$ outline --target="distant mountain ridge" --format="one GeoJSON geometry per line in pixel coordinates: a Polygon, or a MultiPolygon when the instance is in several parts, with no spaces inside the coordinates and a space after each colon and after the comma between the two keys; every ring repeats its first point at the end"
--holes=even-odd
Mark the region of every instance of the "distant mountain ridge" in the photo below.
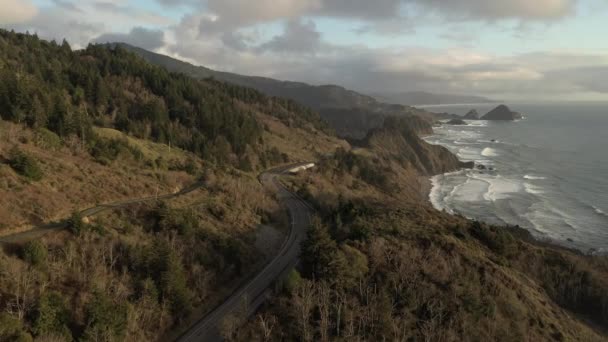
{"type": "Polygon", "coordinates": [[[373,94],[373,96],[379,101],[401,104],[402,105],[433,105],[456,104],[490,103],[499,102],[497,101],[480,96],[452,94],[438,94],[427,92],[414,91],[410,92],[390,93],[373,94]]]}
{"type": "Polygon", "coordinates": [[[282,81],[264,77],[239,75],[234,73],[216,71],[202,66],[198,66],[124,43],[112,43],[108,46],[119,46],[137,54],[151,63],[164,67],[170,71],[182,73],[197,78],[211,78],[255,89],[271,96],[287,98],[294,100],[317,111],[335,130],[337,134],[343,137],[361,139],[372,129],[381,127],[386,116],[410,116],[415,115],[431,120],[435,118],[434,114],[414,107],[397,104],[389,104],[381,102],[371,96],[366,95],[335,85],[327,85],[315,86],[300,82],[282,81]]]}

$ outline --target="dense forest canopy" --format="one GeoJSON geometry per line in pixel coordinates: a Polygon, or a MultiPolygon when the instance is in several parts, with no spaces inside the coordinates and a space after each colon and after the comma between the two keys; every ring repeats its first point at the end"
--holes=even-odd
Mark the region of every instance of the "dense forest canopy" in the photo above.
{"type": "Polygon", "coordinates": [[[92,125],[109,126],[141,138],[149,139],[188,150],[209,160],[223,162],[230,153],[242,158],[249,146],[258,151],[263,129],[254,116],[255,111],[270,114],[290,124],[328,131],[316,113],[289,100],[267,97],[254,90],[227,84],[211,79],[199,81],[152,65],[117,45],[89,45],[85,50],[73,51],[66,41],[60,44],[39,39],[36,35],[22,34],[0,30],[0,115],[2,119],[26,124],[31,127],[47,128],[63,138],[76,135],[92,147],[98,142],[91,129],[92,125]]]}

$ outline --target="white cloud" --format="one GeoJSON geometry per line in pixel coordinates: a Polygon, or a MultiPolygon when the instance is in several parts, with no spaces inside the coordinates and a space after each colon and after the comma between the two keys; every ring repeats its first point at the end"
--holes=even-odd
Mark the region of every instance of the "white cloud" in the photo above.
{"type": "Polygon", "coordinates": [[[33,5],[31,1],[27,0],[0,0],[0,25],[6,26],[7,25],[21,23],[29,20],[36,16],[38,9],[33,5]]]}
{"type": "Polygon", "coordinates": [[[407,0],[417,3],[419,6],[437,11],[448,17],[459,17],[465,19],[503,19],[508,18],[529,19],[551,19],[560,18],[572,13],[574,9],[575,0],[466,0],[407,0]]]}

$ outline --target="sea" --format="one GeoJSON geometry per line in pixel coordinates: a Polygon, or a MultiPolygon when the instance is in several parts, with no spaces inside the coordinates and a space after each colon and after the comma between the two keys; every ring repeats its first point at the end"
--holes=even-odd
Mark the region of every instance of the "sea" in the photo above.
{"type": "MultiPolygon", "coordinates": [[[[469,121],[467,126],[444,125],[435,128],[435,134],[425,138],[429,143],[443,145],[464,161],[473,161],[486,169],[463,170],[433,177],[430,200],[437,209],[460,214],[469,218],[500,225],[518,225],[529,230],[535,237],[592,254],[608,254],[608,103],[578,103],[525,104],[507,104],[511,109],[523,113],[524,119],[512,122],[486,121],[469,121]]],[[[427,111],[444,112],[462,115],[475,108],[482,116],[497,104],[465,105],[424,106],[427,111]]]]}

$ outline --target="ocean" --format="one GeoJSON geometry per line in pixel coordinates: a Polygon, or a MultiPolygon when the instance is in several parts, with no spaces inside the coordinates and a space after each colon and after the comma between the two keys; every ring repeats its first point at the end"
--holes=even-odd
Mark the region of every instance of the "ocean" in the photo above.
{"type": "MultiPolygon", "coordinates": [[[[468,126],[444,125],[435,129],[435,134],[425,138],[429,143],[444,145],[464,161],[472,161],[485,166],[486,170],[465,170],[433,177],[430,200],[437,209],[461,214],[469,218],[495,224],[518,225],[529,230],[535,237],[590,253],[608,253],[608,103],[560,103],[556,104],[508,104],[511,109],[522,113],[525,119],[514,122],[480,121],[468,121],[468,126]]],[[[425,108],[430,111],[464,114],[474,107],[482,116],[496,105],[472,105],[429,106],[425,108]]]]}

